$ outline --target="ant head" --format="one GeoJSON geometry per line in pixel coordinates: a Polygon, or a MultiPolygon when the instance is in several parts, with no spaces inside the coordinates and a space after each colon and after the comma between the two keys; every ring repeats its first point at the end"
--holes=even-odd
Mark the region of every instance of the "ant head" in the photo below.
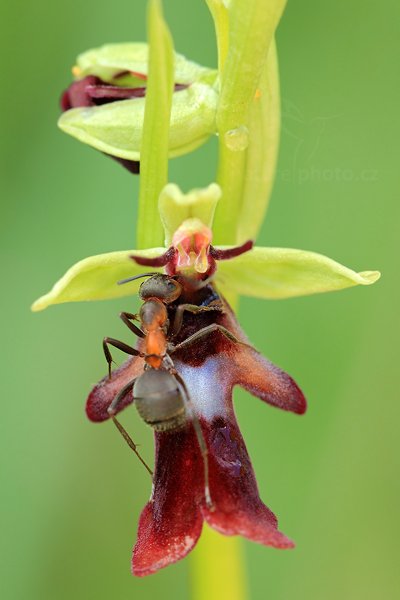
{"type": "Polygon", "coordinates": [[[182,293],[182,287],[179,282],[167,275],[161,274],[155,274],[140,285],[139,294],[142,300],[146,300],[153,297],[157,298],[166,304],[169,304],[175,301],[182,293]]]}

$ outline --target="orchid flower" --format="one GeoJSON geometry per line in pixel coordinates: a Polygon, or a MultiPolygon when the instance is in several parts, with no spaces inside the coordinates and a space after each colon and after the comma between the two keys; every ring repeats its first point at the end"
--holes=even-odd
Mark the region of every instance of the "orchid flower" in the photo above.
{"type": "MultiPolygon", "coordinates": [[[[63,113],[58,123],[61,129],[79,140],[115,158],[132,172],[139,172],[139,167],[148,73],[148,45],[144,43],[108,44],[85,52],[79,56],[72,70],[75,80],[62,95],[61,106],[63,113]]],[[[202,67],[178,54],[174,54],[175,71],[169,139],[169,157],[176,157],[193,150],[206,141],[210,135],[216,132],[215,117],[218,97],[215,87],[217,71],[202,67]]]]}
{"type": "Polygon", "coordinates": [[[38,299],[33,305],[33,310],[38,311],[54,304],[77,301],[100,300],[129,296],[138,288],[133,285],[117,285],[118,281],[143,273],[143,266],[150,267],[156,272],[162,272],[166,268],[169,273],[191,269],[193,273],[204,278],[214,273],[215,286],[227,297],[236,294],[265,299],[280,299],[338,290],[358,285],[370,285],[379,278],[379,271],[356,272],[325,256],[309,251],[286,248],[245,247],[246,252],[237,254],[237,246],[231,245],[212,247],[212,219],[221,194],[221,188],[214,183],[207,188],[184,193],[174,184],[168,184],[161,192],[159,202],[160,217],[165,229],[165,246],[145,249],[132,249],[108,253],[86,258],[71,267],[47,294],[38,299]],[[218,265],[215,269],[213,255],[217,258],[218,265]]]}
{"type": "MultiPolygon", "coordinates": [[[[118,286],[117,282],[143,272],[143,266],[196,281],[206,301],[222,295],[234,305],[239,294],[265,299],[289,298],[375,283],[380,275],[378,271],[355,271],[312,251],[252,246],[265,214],[273,180],[279,137],[279,88],[274,34],[286,1],[271,0],[266,7],[264,0],[207,0],[215,25],[218,49],[218,72],[194,65],[174,53],[172,40],[161,13],[159,0],[150,0],[149,21],[149,47],[139,44],[108,46],[82,54],[74,71],[78,81],[64,94],[60,126],[77,138],[116,158],[140,163],[141,179],[136,248],[88,257],[71,267],[49,292],[34,303],[33,310],[38,311],[62,302],[101,300],[132,295],[136,283],[118,286]],[[167,159],[193,149],[216,131],[219,141],[218,182],[186,194],[168,180],[167,159]]],[[[156,432],[156,462],[152,495],[141,516],[133,560],[133,573],[145,576],[183,557],[196,545],[204,521],[225,535],[242,535],[261,543],[279,548],[292,548],[293,542],[278,530],[276,517],[260,500],[254,473],[232,407],[232,389],[238,384],[269,404],[299,414],[307,407],[302,392],[291,378],[252,348],[226,301],[223,310],[185,317],[180,334],[181,340],[210,324],[224,327],[236,341],[216,333],[186,353],[179,351],[173,359],[175,368],[185,382],[209,451],[211,510],[204,499],[200,454],[190,421],[180,431],[156,432]]],[[[143,356],[133,357],[91,389],[85,410],[92,421],[101,422],[108,418],[107,408],[126,383],[144,371],[143,356]]],[[[119,410],[134,402],[132,394],[124,393],[119,410]]]]}

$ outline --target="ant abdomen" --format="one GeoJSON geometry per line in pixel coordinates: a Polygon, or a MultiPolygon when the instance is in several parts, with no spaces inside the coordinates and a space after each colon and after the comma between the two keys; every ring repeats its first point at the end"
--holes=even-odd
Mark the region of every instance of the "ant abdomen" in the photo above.
{"type": "Polygon", "coordinates": [[[134,402],[141,418],[156,431],[170,431],[178,429],[184,426],[187,421],[184,398],[176,380],[172,374],[167,371],[160,369],[153,369],[149,368],[136,380],[133,389],[134,402]]]}

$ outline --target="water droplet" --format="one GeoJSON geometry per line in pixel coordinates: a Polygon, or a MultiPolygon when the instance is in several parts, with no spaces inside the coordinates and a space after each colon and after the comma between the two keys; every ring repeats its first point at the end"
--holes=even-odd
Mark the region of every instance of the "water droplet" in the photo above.
{"type": "Polygon", "coordinates": [[[246,149],[248,145],[249,141],[249,132],[247,126],[240,126],[240,127],[227,131],[224,135],[224,141],[228,149],[232,151],[242,151],[246,149]]]}

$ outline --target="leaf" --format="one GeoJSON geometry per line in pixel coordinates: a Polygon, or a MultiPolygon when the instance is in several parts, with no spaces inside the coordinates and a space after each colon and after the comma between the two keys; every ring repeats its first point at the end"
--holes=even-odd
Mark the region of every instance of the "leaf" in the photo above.
{"type": "Polygon", "coordinates": [[[358,273],[323,255],[307,251],[292,249],[255,247],[253,250],[236,258],[218,263],[217,277],[218,283],[230,290],[242,295],[268,299],[287,298],[343,289],[357,285],[369,285],[377,281],[381,274],[377,271],[365,271],[358,273]]]}
{"type": "MultiPolygon", "coordinates": [[[[58,304],[68,302],[109,299],[126,296],[136,292],[138,286],[141,282],[134,282],[122,285],[116,284],[119,280],[146,272],[145,268],[135,263],[130,257],[133,253],[137,256],[152,258],[164,253],[166,248],[151,248],[153,249],[120,251],[93,256],[82,260],[71,267],[65,274],[54,286],[50,292],[36,300],[32,306],[32,310],[36,312],[43,310],[53,304],[58,304]]],[[[162,270],[152,268],[152,272],[162,270]]]]}

